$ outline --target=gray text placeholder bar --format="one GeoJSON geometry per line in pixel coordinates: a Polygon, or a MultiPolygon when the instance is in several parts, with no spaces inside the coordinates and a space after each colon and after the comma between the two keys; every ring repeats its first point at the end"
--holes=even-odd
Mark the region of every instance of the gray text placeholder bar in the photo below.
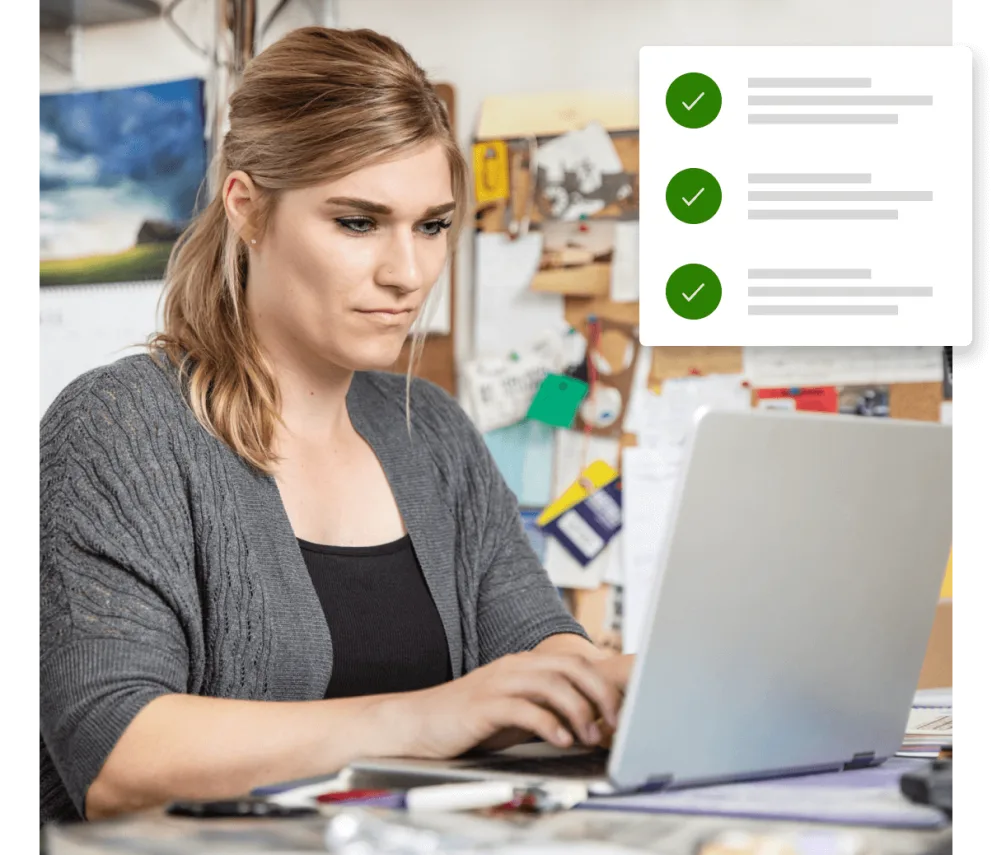
{"type": "Polygon", "coordinates": [[[748,178],[749,183],[871,183],[871,173],[749,173],[748,178]]]}
{"type": "Polygon", "coordinates": [[[933,96],[911,96],[839,95],[753,95],[748,97],[748,104],[754,106],[920,106],[933,105],[933,96]]]}
{"type": "Polygon", "coordinates": [[[871,279],[871,269],[832,269],[822,268],[814,269],[773,268],[769,269],[748,269],[748,279],[871,279]]]}
{"type": "Polygon", "coordinates": [[[871,88],[871,78],[775,78],[754,77],[756,78],[748,78],[748,88],[871,88]]]}
{"type": "Polygon", "coordinates": [[[807,210],[803,209],[791,210],[758,209],[748,211],[748,220],[898,220],[898,210],[853,210],[849,209],[827,210],[807,210]]]}
{"type": "Polygon", "coordinates": [[[933,297],[933,288],[928,286],[753,286],[748,288],[748,297],[933,297]]]}
{"type": "Polygon", "coordinates": [[[748,124],[898,124],[898,114],[831,114],[748,114],[748,124]]]}
{"type": "Polygon", "coordinates": [[[755,305],[748,305],[748,315],[783,316],[817,316],[898,315],[898,306],[877,305],[861,306],[845,305],[825,306],[755,305]]]}
{"type": "Polygon", "coordinates": [[[749,191],[748,201],[793,201],[802,202],[813,201],[868,202],[933,201],[933,191],[928,191],[778,191],[749,191]]]}

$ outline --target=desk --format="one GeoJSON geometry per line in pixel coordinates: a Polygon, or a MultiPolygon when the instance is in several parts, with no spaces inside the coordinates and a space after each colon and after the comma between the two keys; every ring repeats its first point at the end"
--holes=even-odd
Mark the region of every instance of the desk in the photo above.
{"type": "MultiPolygon", "coordinates": [[[[271,820],[199,820],[175,818],[153,811],[118,820],[52,827],[45,830],[49,855],[95,855],[100,852],[121,855],[211,855],[215,853],[278,853],[322,851],[326,818],[271,820]]],[[[520,815],[512,820],[526,841],[603,841],[659,855],[691,855],[699,840],[726,829],[750,831],[785,831],[828,827],[776,822],[762,822],[698,816],[648,815],[601,811],[574,811],[538,817],[520,815]]],[[[870,828],[851,828],[866,844],[871,855],[923,855],[945,842],[950,853],[951,828],[934,831],[887,830],[870,828]]]]}

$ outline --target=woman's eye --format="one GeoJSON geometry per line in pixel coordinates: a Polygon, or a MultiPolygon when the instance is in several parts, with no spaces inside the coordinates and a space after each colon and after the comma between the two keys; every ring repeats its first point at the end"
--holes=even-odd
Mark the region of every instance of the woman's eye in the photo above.
{"type": "Polygon", "coordinates": [[[451,221],[436,220],[423,223],[420,228],[423,233],[430,237],[435,237],[439,235],[445,230],[451,227],[451,221]]]}
{"type": "Polygon", "coordinates": [[[362,234],[372,231],[375,227],[375,222],[369,218],[359,217],[354,217],[350,218],[340,218],[335,221],[350,232],[362,234]]]}

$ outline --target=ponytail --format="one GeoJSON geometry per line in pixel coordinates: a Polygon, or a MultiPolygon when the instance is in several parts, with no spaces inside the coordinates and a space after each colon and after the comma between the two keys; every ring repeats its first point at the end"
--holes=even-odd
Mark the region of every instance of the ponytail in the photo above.
{"type": "Polygon", "coordinates": [[[211,433],[260,470],[269,472],[276,459],[271,447],[279,412],[278,391],[246,316],[244,289],[247,273],[247,248],[229,224],[220,191],[187,229],[173,249],[166,272],[167,285],[164,304],[164,332],[151,339],[150,348],[163,352],[180,372],[194,416],[211,433]]]}

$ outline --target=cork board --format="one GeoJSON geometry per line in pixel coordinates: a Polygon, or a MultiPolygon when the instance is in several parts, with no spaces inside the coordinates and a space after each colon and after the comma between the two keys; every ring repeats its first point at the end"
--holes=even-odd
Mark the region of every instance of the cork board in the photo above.
{"type": "Polygon", "coordinates": [[[740,374],[743,370],[743,353],[741,347],[657,347],[653,349],[649,384],[659,385],[666,379],[681,377],[696,373],[703,374],[740,374]]]}
{"type": "MultiPolygon", "coordinates": [[[[911,383],[889,384],[889,397],[890,417],[894,418],[924,421],[939,422],[942,397],[942,384],[938,382],[929,383],[911,383]]],[[[757,401],[757,389],[752,394],[752,405],[755,406],[757,401]]]]}
{"type": "MultiPolygon", "coordinates": [[[[449,322],[450,333],[445,335],[431,334],[426,337],[420,357],[414,367],[414,375],[431,381],[442,387],[452,395],[456,394],[454,319],[456,315],[455,305],[457,292],[456,283],[456,263],[453,256],[449,266],[450,273],[449,322]]],[[[455,127],[455,95],[453,87],[448,84],[436,84],[435,89],[447,107],[450,123],[455,127]]],[[[398,373],[406,373],[408,366],[412,341],[408,340],[404,345],[399,358],[392,370],[398,373]]]]}
{"type": "MultiPolygon", "coordinates": [[[[510,218],[520,221],[530,207],[530,224],[539,224],[542,220],[542,213],[536,205],[529,205],[533,185],[530,170],[526,162],[528,155],[528,143],[523,140],[508,140],[510,168],[510,198],[480,205],[476,208],[476,227],[483,232],[506,232],[510,218]]],[[[611,133],[610,135],[624,171],[633,174],[633,192],[622,204],[614,203],[591,215],[589,219],[634,219],[639,206],[639,135],[637,131],[611,133]]],[[[536,139],[538,146],[552,137],[536,139]]]]}
{"type": "Polygon", "coordinates": [[[939,422],[941,402],[943,398],[942,384],[938,382],[932,383],[896,384],[890,385],[890,416],[894,418],[939,422]]]}

